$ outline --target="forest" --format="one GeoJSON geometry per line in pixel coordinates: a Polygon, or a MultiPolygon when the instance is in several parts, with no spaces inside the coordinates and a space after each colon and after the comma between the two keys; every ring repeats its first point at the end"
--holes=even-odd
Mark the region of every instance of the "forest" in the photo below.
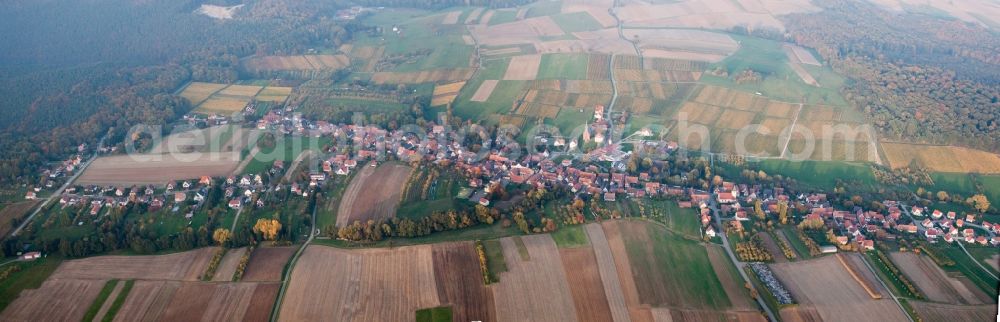
{"type": "Polygon", "coordinates": [[[264,0],[253,2],[236,19],[220,21],[193,12],[203,1],[138,1],[116,0],[66,1],[18,1],[7,2],[0,10],[0,35],[5,41],[0,44],[0,95],[5,99],[0,111],[5,115],[0,122],[0,185],[28,183],[45,163],[65,159],[81,143],[95,144],[110,128],[109,145],[122,145],[127,130],[137,124],[168,124],[191,110],[188,102],[172,94],[187,81],[232,82],[238,79],[239,58],[257,54],[301,54],[309,49],[336,47],[350,39],[349,25],[331,18],[337,10],[351,5],[347,2],[311,0],[306,1],[264,0]]]}
{"type": "Polygon", "coordinates": [[[911,13],[891,13],[862,1],[821,1],[822,12],[783,16],[789,33],[796,43],[813,48],[837,71],[848,76],[851,82],[843,89],[846,98],[865,112],[872,123],[886,138],[940,144],[953,144],[1000,152],[1000,65],[1000,35],[980,26],[953,20],[947,20],[911,13]]]}

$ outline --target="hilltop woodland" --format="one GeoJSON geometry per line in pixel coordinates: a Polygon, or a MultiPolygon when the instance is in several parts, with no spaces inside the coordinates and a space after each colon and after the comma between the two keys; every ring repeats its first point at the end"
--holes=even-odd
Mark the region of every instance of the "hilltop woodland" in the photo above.
{"type": "Polygon", "coordinates": [[[887,138],[945,144],[954,144],[1000,152],[1000,54],[1000,36],[980,26],[954,20],[932,19],[925,15],[889,12],[862,1],[838,1],[816,2],[825,9],[819,13],[787,15],[783,18],[794,41],[815,49],[837,71],[852,80],[843,90],[846,98],[865,112],[872,123],[887,138]]]}
{"type": "Polygon", "coordinates": [[[329,18],[346,5],[335,1],[300,1],[264,0],[248,5],[247,13],[233,20],[219,21],[192,13],[202,1],[54,1],[19,1],[0,7],[0,37],[6,40],[0,45],[0,96],[4,97],[0,129],[0,186],[30,182],[45,163],[64,159],[82,143],[93,145],[112,128],[107,145],[122,145],[126,140],[126,131],[135,124],[168,124],[192,109],[186,100],[171,94],[188,81],[233,82],[239,78],[239,58],[255,54],[297,54],[316,47],[335,47],[349,39],[351,26],[329,18]]]}

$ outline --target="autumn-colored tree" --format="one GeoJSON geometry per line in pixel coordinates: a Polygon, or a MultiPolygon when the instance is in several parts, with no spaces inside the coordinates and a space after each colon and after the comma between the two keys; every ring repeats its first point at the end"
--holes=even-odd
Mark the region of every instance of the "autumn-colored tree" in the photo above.
{"type": "Polygon", "coordinates": [[[945,191],[938,191],[937,193],[937,197],[941,202],[949,200],[949,194],[945,191]]]}
{"type": "Polygon", "coordinates": [[[222,228],[217,228],[213,233],[213,239],[217,244],[222,245],[232,238],[231,233],[228,229],[222,228]]]}
{"type": "Polygon", "coordinates": [[[985,212],[989,209],[991,205],[989,201],[985,195],[981,194],[977,194],[967,199],[967,203],[973,204],[976,209],[981,212],[985,212]]]}
{"type": "Polygon", "coordinates": [[[778,204],[778,214],[779,220],[782,225],[787,224],[788,214],[788,208],[789,208],[786,201],[780,201],[778,204]]]}
{"type": "Polygon", "coordinates": [[[282,226],[280,222],[276,219],[270,219],[260,218],[254,226],[253,231],[260,234],[267,240],[275,240],[282,226]]]}
{"type": "Polygon", "coordinates": [[[527,234],[530,234],[531,232],[530,228],[522,212],[519,211],[514,213],[513,218],[515,222],[522,231],[527,234]]]}
{"type": "Polygon", "coordinates": [[[763,210],[762,211],[761,201],[758,199],[754,201],[754,212],[756,217],[761,220],[765,219],[765,214],[763,210]]]}

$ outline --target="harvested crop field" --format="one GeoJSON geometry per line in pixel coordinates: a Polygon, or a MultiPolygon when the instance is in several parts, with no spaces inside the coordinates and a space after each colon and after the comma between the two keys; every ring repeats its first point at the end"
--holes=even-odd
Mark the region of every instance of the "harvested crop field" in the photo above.
{"type": "Polygon", "coordinates": [[[436,244],[432,246],[434,271],[438,296],[442,306],[452,306],[453,320],[458,321],[495,321],[496,317],[492,293],[483,283],[483,278],[480,271],[478,255],[472,242],[436,244]]]}
{"type": "Polygon", "coordinates": [[[595,257],[595,261],[603,287],[604,293],[607,300],[612,317],[616,321],[629,321],[629,311],[624,294],[620,276],[616,266],[612,249],[601,225],[597,224],[588,224],[585,228],[588,239],[592,246],[595,257]]]}
{"type": "Polygon", "coordinates": [[[228,86],[225,84],[207,83],[199,82],[191,82],[179,95],[187,99],[194,105],[200,104],[215,93],[228,86]]]}
{"type": "Polygon", "coordinates": [[[350,59],[345,55],[307,55],[285,56],[267,56],[250,58],[243,64],[249,71],[275,71],[288,70],[295,71],[318,70],[334,70],[346,67],[350,64],[350,59]]]}
{"type": "Polygon", "coordinates": [[[756,28],[768,28],[778,30],[784,30],[784,25],[774,16],[798,12],[808,12],[818,10],[815,6],[804,0],[789,1],[769,1],[747,0],[734,1],[714,0],[688,0],[659,4],[649,4],[645,2],[635,2],[629,3],[619,9],[618,15],[628,26],[643,27],[677,27],[699,29],[718,29],[725,30],[737,26],[750,26],[756,28]]]}
{"type": "Polygon", "coordinates": [[[222,153],[178,154],[150,155],[131,155],[100,157],[89,166],[76,182],[85,185],[89,184],[98,185],[164,185],[169,181],[175,180],[194,179],[202,176],[223,177],[230,175],[239,163],[239,151],[222,153]]]}
{"type": "Polygon", "coordinates": [[[214,275],[211,281],[231,281],[234,274],[239,264],[240,259],[245,252],[247,248],[243,247],[244,248],[229,249],[218,265],[214,275]]]}
{"type": "Polygon", "coordinates": [[[594,252],[590,247],[580,247],[578,248],[567,248],[559,249],[560,256],[568,281],[573,301],[578,315],[582,321],[612,321],[611,311],[604,290],[594,252]]]}
{"type": "Polygon", "coordinates": [[[51,276],[50,279],[96,279],[100,280],[119,279],[173,280],[196,281],[204,272],[209,262],[218,248],[208,247],[179,253],[163,255],[137,256],[101,256],[64,261],[51,276]]]}
{"type": "Polygon", "coordinates": [[[471,31],[480,42],[481,45],[488,46],[503,46],[521,44],[531,44],[541,41],[542,37],[546,37],[561,36],[565,34],[561,28],[548,16],[542,16],[489,26],[487,25],[476,25],[471,28],[471,31]]]}
{"type": "Polygon", "coordinates": [[[820,322],[824,321],[814,307],[799,304],[795,306],[787,307],[780,309],[779,314],[782,320],[782,321],[793,322],[820,322]]]}
{"type": "Polygon", "coordinates": [[[536,78],[542,57],[541,55],[524,55],[522,56],[516,56],[511,58],[504,76],[503,80],[533,80],[536,78]]]}
{"type": "Polygon", "coordinates": [[[577,321],[578,317],[572,296],[565,296],[572,293],[556,245],[549,235],[533,235],[520,237],[528,254],[528,260],[523,259],[513,238],[500,239],[508,271],[499,273],[500,283],[493,287],[498,321],[525,321],[529,320],[548,321],[577,321]]]}
{"type": "Polygon", "coordinates": [[[222,97],[212,97],[200,104],[196,110],[196,112],[207,113],[229,113],[238,112],[244,109],[251,100],[248,98],[222,97]]]}
{"type": "Polygon", "coordinates": [[[673,29],[654,30],[652,29],[626,29],[622,31],[627,39],[638,39],[640,42],[640,47],[644,49],[655,49],[716,55],[727,56],[733,53],[739,48],[739,44],[729,36],[725,34],[699,30],[673,29]]]}
{"type": "MultiPolygon", "coordinates": [[[[604,222],[601,225],[613,257],[614,262],[621,288],[622,293],[629,311],[631,319],[639,321],[648,321],[653,319],[651,315],[648,320],[641,317],[649,314],[648,308],[643,312],[640,307],[642,306],[636,284],[632,273],[632,269],[623,240],[621,231],[618,225],[612,222],[604,222]]],[[[591,237],[588,231],[588,237],[591,237]]],[[[595,239],[589,238],[593,241],[595,239]]]]}
{"type": "Polygon", "coordinates": [[[295,252],[297,248],[289,246],[290,247],[263,247],[257,248],[251,256],[242,279],[244,281],[280,281],[285,266],[291,257],[295,252]]]}
{"type": "Polygon", "coordinates": [[[476,91],[470,100],[474,102],[486,102],[489,98],[495,89],[499,82],[498,80],[485,80],[476,91]]]}
{"type": "Polygon", "coordinates": [[[997,305],[985,305],[967,306],[916,301],[910,301],[909,303],[920,317],[925,321],[973,322],[984,321],[996,320],[997,309],[997,305]]]}
{"type": "Polygon", "coordinates": [[[459,92],[465,84],[465,81],[456,82],[442,85],[437,85],[434,87],[432,99],[431,106],[437,106],[442,105],[449,104],[453,102],[457,96],[459,92]]]}
{"type": "Polygon", "coordinates": [[[0,320],[5,321],[80,321],[105,284],[104,280],[88,280],[54,279],[49,278],[38,289],[26,289],[0,313],[0,320]]]}
{"type": "Polygon", "coordinates": [[[0,210],[0,236],[6,236],[12,227],[12,220],[16,218],[20,218],[28,213],[39,201],[23,201],[10,204],[7,205],[0,210]]]}
{"type": "Polygon", "coordinates": [[[456,69],[437,69],[428,71],[410,72],[377,72],[372,75],[371,81],[378,84],[407,84],[433,82],[458,81],[467,81],[472,75],[475,69],[467,68],[458,68],[456,69]]]}
{"type": "Polygon", "coordinates": [[[814,307],[823,320],[854,321],[896,321],[905,320],[906,316],[891,299],[872,299],[862,286],[855,282],[850,274],[838,260],[835,256],[827,256],[816,259],[770,265],[776,277],[783,282],[796,301],[802,305],[814,307]]]}
{"type": "Polygon", "coordinates": [[[600,25],[607,28],[615,26],[617,22],[614,17],[608,13],[608,8],[612,7],[613,3],[612,1],[591,1],[569,0],[563,2],[561,10],[562,13],[585,12],[595,19],[600,25]]]}
{"type": "Polygon", "coordinates": [[[292,91],[292,87],[282,87],[268,86],[258,93],[254,99],[258,101],[273,102],[283,102],[290,96],[292,91]]]}
{"type": "Polygon", "coordinates": [[[115,317],[114,321],[154,321],[158,320],[171,321],[267,321],[279,287],[278,283],[216,283],[138,280],[135,284],[115,317]]]}
{"type": "Polygon", "coordinates": [[[763,245],[768,252],[773,255],[774,261],[777,263],[781,263],[788,262],[787,258],[783,256],[783,253],[775,241],[771,237],[770,235],[764,232],[760,232],[756,235],[761,239],[763,245]]]}
{"type": "Polygon", "coordinates": [[[973,172],[987,174],[1000,173],[1000,155],[978,150],[960,147],[882,142],[882,147],[890,165],[894,168],[907,167],[914,160],[931,171],[944,172],[955,172],[964,173],[973,172]]]}
{"type": "MultiPolygon", "coordinates": [[[[310,321],[325,320],[334,317],[341,321],[412,321],[416,310],[440,306],[435,276],[432,246],[426,245],[384,249],[344,250],[315,245],[307,247],[293,270],[284,301],[281,305],[279,319],[286,321],[310,321]]],[[[478,260],[476,271],[478,275],[478,260]]]]}
{"type": "Polygon", "coordinates": [[[977,288],[971,288],[957,279],[951,277],[928,257],[909,252],[893,252],[889,254],[892,260],[929,300],[937,302],[956,304],[970,304],[975,305],[993,302],[977,288]]]}
{"type": "Polygon", "coordinates": [[[219,95],[231,96],[246,97],[252,97],[256,95],[263,87],[254,85],[231,85],[216,93],[219,95]]]}
{"type": "Polygon", "coordinates": [[[402,191],[402,187],[413,169],[405,164],[387,163],[374,168],[366,165],[355,177],[345,191],[341,200],[337,214],[337,226],[341,227],[351,224],[355,221],[366,221],[370,219],[386,219],[394,217],[402,191]],[[376,191],[381,193],[367,193],[376,191]]]}

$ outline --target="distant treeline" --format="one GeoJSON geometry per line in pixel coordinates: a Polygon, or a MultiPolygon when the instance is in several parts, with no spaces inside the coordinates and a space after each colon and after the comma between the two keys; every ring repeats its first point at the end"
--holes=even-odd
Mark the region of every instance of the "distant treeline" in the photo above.
{"type": "Polygon", "coordinates": [[[794,42],[816,49],[835,70],[848,76],[851,81],[843,90],[846,98],[867,113],[869,120],[887,137],[899,140],[961,145],[1000,152],[1000,54],[1000,35],[977,25],[956,20],[945,20],[928,16],[908,13],[892,13],[864,2],[838,0],[818,2],[823,12],[782,16],[794,42]]]}

